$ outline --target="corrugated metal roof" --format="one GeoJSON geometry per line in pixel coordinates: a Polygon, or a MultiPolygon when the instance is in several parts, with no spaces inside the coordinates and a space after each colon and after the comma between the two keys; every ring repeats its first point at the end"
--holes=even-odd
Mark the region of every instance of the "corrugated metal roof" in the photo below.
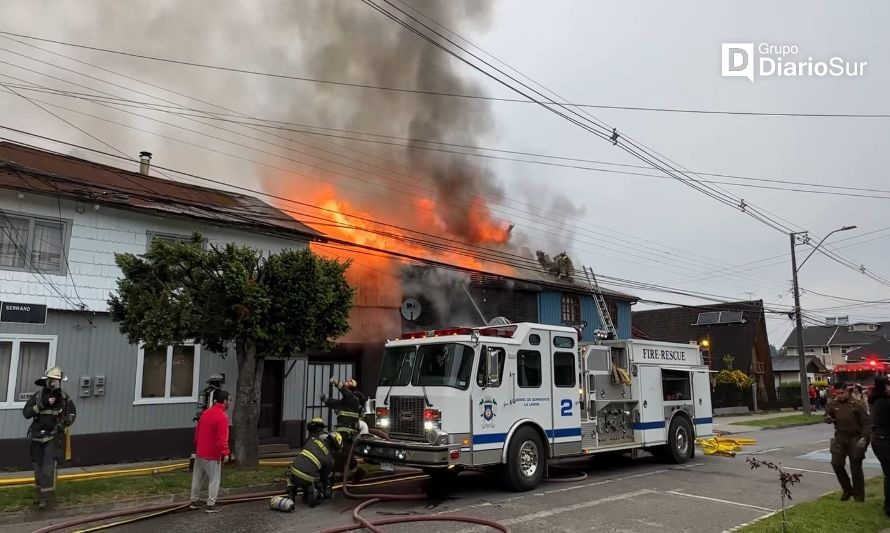
{"type": "Polygon", "coordinates": [[[282,211],[251,196],[178,182],[142,174],[78,158],[8,142],[0,142],[0,187],[73,199],[92,203],[142,211],[159,212],[174,216],[198,219],[246,228],[301,236],[301,238],[322,236],[319,232],[290,217],[282,211]]]}

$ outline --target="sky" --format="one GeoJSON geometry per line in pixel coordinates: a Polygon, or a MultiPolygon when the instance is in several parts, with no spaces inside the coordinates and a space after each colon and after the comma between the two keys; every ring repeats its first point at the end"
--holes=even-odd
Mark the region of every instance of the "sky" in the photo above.
{"type": "MultiPolygon", "coordinates": [[[[676,180],[429,152],[337,140],[328,149],[349,150],[367,177],[360,183],[345,179],[359,170],[318,154],[318,137],[301,146],[254,131],[131,108],[139,117],[92,103],[20,89],[19,93],[70,109],[44,106],[91,135],[87,135],[18,96],[0,90],[0,124],[97,149],[135,155],[149,149],[157,164],[247,187],[301,197],[321,182],[335,183],[340,194],[370,213],[391,212],[389,184],[366,168],[369,156],[399,160],[402,189],[414,179],[437,192],[446,224],[465,215],[460,194],[475,191],[492,202],[492,217],[516,225],[511,237],[526,253],[542,248],[552,255],[564,251],[602,276],[660,285],[728,300],[763,299],[770,310],[788,310],[792,304],[788,230],[779,231],[676,180]]],[[[883,26],[890,13],[887,2],[635,2],[502,0],[490,3],[425,1],[410,4],[477,46],[476,54],[528,84],[530,78],[573,103],[609,106],[773,113],[834,114],[890,114],[890,36],[883,26]],[[826,61],[833,57],[866,64],[864,75],[852,77],[722,77],[721,43],[747,43],[797,47],[785,61],[826,61]]],[[[134,9],[130,3],[87,0],[54,2],[5,0],[0,31],[181,60],[354,83],[508,98],[524,97],[435,48],[357,0],[274,2],[153,2],[134,9]]],[[[97,90],[145,102],[159,96],[179,104],[208,109],[184,94],[240,112],[281,121],[620,164],[646,164],[623,150],[537,105],[385,92],[173,65],[42,42],[0,37],[0,83],[40,85],[93,94],[97,90]],[[98,70],[29,45],[88,62],[108,70],[98,70]]],[[[627,138],[694,172],[833,185],[868,198],[741,187],[735,185],[790,186],[726,178],[696,177],[737,184],[716,186],[796,231],[808,230],[819,239],[845,224],[858,228],[834,235],[825,243],[848,260],[890,280],[890,218],[886,193],[856,192],[849,188],[886,189],[890,118],[840,118],[749,116],[587,108],[586,112],[627,138]]],[[[800,270],[801,304],[810,321],[843,314],[854,320],[890,320],[890,305],[861,305],[853,300],[890,300],[890,288],[817,253],[800,270]]],[[[615,286],[641,298],[688,305],[709,303],[691,296],[615,286]]],[[[771,344],[781,345],[792,328],[790,319],[773,313],[767,324],[771,344]]],[[[63,151],[70,149],[5,131],[0,136],[63,151]]],[[[657,171],[562,160],[571,165],[661,174],[657,171]]],[[[409,209],[399,221],[410,227],[417,214],[409,209]]],[[[812,249],[800,246],[799,261],[812,249]]]]}

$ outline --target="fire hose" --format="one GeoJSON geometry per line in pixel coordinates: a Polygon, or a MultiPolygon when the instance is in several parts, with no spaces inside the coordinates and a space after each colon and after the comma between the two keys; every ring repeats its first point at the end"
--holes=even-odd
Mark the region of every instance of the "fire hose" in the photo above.
{"type": "Polygon", "coordinates": [[[694,443],[700,447],[705,455],[721,455],[731,457],[735,457],[737,452],[741,450],[743,446],[756,444],[756,440],[752,438],[727,438],[717,435],[713,437],[697,439],[694,443]]]}
{"type": "Polygon", "coordinates": [[[343,469],[343,494],[348,498],[365,500],[353,509],[352,517],[354,521],[352,524],[325,529],[318,533],[340,533],[362,529],[366,529],[374,533],[385,533],[378,526],[419,522],[461,522],[482,525],[507,533],[511,532],[509,528],[491,520],[471,516],[455,515],[422,515],[381,519],[372,521],[360,515],[362,511],[376,504],[392,501],[415,501],[427,499],[427,495],[423,494],[404,495],[382,494],[369,494],[359,495],[351,492],[347,483],[350,460],[360,439],[355,439],[351,447],[343,469]]]}

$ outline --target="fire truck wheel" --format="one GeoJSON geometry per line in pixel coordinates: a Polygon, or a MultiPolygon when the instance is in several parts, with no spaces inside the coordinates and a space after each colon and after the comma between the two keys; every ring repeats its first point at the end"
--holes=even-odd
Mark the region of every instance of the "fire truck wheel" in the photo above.
{"type": "Polygon", "coordinates": [[[541,442],[540,436],[530,427],[526,426],[518,429],[511,439],[508,449],[505,472],[505,481],[508,487],[515,491],[527,491],[536,487],[541,481],[545,468],[545,457],[546,452],[541,442]]]}
{"type": "Polygon", "coordinates": [[[668,437],[668,441],[666,459],[673,463],[679,464],[684,463],[691,459],[694,453],[694,434],[692,426],[687,418],[680,416],[675,416],[671,422],[668,437]]]}

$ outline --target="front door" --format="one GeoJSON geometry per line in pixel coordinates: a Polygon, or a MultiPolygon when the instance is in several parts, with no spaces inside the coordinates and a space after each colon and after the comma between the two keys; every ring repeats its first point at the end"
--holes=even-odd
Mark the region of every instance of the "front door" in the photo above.
{"type": "Polygon", "coordinates": [[[261,389],[260,412],[258,427],[258,437],[262,439],[281,437],[281,426],[283,411],[284,376],[285,368],[285,360],[267,360],[264,364],[264,369],[261,389]]]}

